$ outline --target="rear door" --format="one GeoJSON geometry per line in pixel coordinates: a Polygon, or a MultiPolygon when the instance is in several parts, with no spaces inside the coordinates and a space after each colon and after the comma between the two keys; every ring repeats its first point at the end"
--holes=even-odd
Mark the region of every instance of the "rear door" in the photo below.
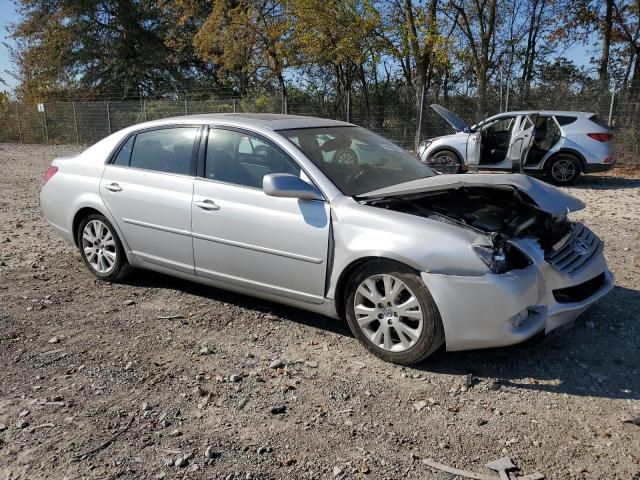
{"type": "Polygon", "coordinates": [[[195,180],[192,213],[194,257],[197,275],[245,288],[313,303],[322,303],[324,295],[330,228],[329,205],[325,202],[266,196],[262,189],[262,179],[266,173],[286,173],[299,175],[308,180],[297,164],[268,139],[255,134],[235,129],[211,128],[206,141],[202,177],[195,180]]]}
{"type": "Polygon", "coordinates": [[[102,198],[124,236],[126,242],[133,255],[147,262],[188,273],[194,273],[193,250],[191,236],[191,208],[195,170],[195,145],[201,128],[197,126],[175,126],[142,131],[129,137],[103,173],[100,189],[102,198]]]}
{"type": "Polygon", "coordinates": [[[509,160],[514,171],[521,171],[532,144],[538,115],[537,113],[531,113],[519,117],[519,122],[515,126],[511,138],[507,158],[509,160]]]}

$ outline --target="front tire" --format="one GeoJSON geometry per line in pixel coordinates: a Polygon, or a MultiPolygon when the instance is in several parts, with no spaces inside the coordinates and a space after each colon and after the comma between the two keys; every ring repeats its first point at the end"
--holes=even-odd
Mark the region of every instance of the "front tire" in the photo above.
{"type": "Polygon", "coordinates": [[[376,260],[363,265],[353,273],[348,283],[346,293],[346,315],[349,326],[355,337],[372,353],[383,360],[396,364],[407,365],[417,363],[435,352],[444,342],[444,330],[437,307],[426,286],[415,272],[402,264],[385,260],[376,260]]]}
{"type": "Polygon", "coordinates": [[[132,270],[128,262],[124,250],[113,226],[106,217],[100,214],[90,214],[80,222],[77,232],[77,241],[83,261],[87,267],[98,279],[111,282],[123,279],[132,270]]]}
{"type": "Polygon", "coordinates": [[[445,149],[431,154],[427,159],[426,164],[428,166],[440,173],[447,174],[458,174],[462,172],[462,164],[460,159],[456,153],[451,150],[445,149]]]}
{"type": "Polygon", "coordinates": [[[580,161],[572,155],[566,154],[560,154],[548,161],[545,167],[545,173],[548,180],[552,183],[559,186],[566,186],[575,184],[579,178],[582,170],[580,161]]]}

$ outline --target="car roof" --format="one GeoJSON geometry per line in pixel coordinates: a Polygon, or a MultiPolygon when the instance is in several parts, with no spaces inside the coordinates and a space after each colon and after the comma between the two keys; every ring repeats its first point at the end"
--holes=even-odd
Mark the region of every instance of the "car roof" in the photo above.
{"type": "Polygon", "coordinates": [[[589,117],[594,115],[594,112],[569,111],[563,111],[541,110],[523,110],[519,111],[512,111],[504,112],[497,114],[493,115],[491,118],[499,116],[510,115],[521,115],[533,113],[537,113],[541,115],[564,116],[582,116],[589,117]]]}
{"type": "Polygon", "coordinates": [[[151,124],[158,126],[166,124],[187,123],[201,123],[222,124],[243,127],[260,127],[276,131],[289,129],[323,127],[348,126],[355,126],[352,124],[336,120],[298,115],[275,114],[261,113],[221,113],[217,114],[207,114],[191,115],[167,118],[146,123],[147,126],[151,124]]]}

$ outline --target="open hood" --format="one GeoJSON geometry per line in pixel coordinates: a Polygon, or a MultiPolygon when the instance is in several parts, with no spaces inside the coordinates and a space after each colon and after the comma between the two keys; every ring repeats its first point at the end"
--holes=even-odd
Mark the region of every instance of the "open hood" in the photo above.
{"type": "Polygon", "coordinates": [[[470,127],[467,123],[458,116],[452,112],[441,106],[436,104],[431,104],[430,107],[448,123],[458,132],[469,131],[470,127]]]}
{"type": "Polygon", "coordinates": [[[559,215],[583,209],[585,205],[578,199],[546,183],[526,175],[518,174],[477,174],[459,175],[452,174],[448,175],[440,175],[411,181],[366,193],[358,196],[357,199],[369,199],[408,196],[424,193],[456,189],[466,187],[512,188],[523,194],[540,210],[553,215],[559,215]]]}

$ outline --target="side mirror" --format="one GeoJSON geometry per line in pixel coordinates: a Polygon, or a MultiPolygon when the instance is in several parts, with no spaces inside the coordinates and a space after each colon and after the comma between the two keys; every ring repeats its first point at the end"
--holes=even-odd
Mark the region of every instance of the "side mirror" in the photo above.
{"type": "Polygon", "coordinates": [[[305,200],[324,200],[324,198],[317,188],[298,177],[290,174],[268,174],[263,177],[263,190],[266,195],[277,197],[292,198],[297,198],[305,200]]]}

